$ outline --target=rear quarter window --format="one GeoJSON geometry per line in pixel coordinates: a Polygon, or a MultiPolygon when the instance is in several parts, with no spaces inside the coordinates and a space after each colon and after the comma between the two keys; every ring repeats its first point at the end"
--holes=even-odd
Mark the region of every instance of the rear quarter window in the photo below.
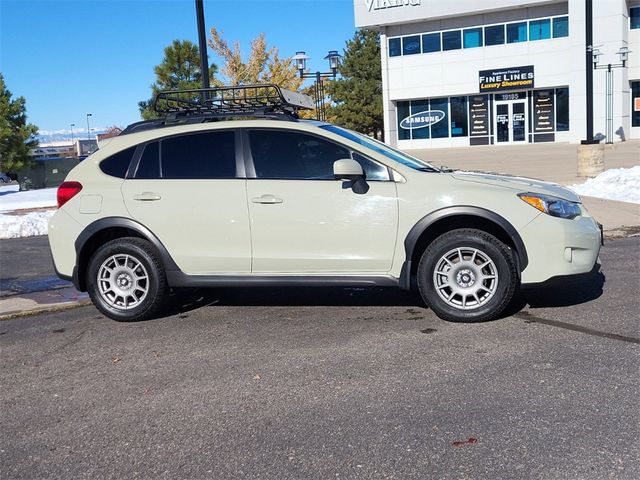
{"type": "Polygon", "coordinates": [[[104,159],[100,164],[100,168],[102,172],[108,175],[119,178],[125,178],[130,164],[136,149],[136,147],[134,146],[119,152],[104,159]]]}

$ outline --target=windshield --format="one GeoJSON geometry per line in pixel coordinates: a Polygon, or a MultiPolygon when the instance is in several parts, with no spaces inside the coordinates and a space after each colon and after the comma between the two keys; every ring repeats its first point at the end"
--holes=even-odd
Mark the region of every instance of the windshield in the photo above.
{"type": "Polygon", "coordinates": [[[350,140],[368,148],[412,169],[422,171],[431,171],[435,172],[439,171],[437,168],[423,161],[385,144],[379,141],[356,132],[332,125],[321,125],[320,128],[327,130],[350,140]]]}

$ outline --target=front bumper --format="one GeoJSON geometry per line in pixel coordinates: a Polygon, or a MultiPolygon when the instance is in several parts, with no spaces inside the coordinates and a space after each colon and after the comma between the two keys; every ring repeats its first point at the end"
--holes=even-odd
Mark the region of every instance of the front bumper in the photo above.
{"type": "Polygon", "coordinates": [[[600,248],[603,243],[603,237],[601,225],[585,211],[583,206],[583,215],[573,220],[561,219],[541,213],[521,231],[529,258],[529,264],[523,272],[521,280],[522,284],[541,283],[553,277],[586,273],[591,271],[598,259],[600,248]]]}

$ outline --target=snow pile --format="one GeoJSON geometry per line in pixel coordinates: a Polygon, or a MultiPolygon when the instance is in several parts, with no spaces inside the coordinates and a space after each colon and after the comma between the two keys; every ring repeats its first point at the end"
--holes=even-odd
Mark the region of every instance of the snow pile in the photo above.
{"type": "Polygon", "coordinates": [[[6,214],[0,213],[0,239],[14,238],[41,235],[46,235],[48,232],[48,221],[55,212],[55,210],[30,212],[25,214],[6,214]]]}
{"type": "Polygon", "coordinates": [[[640,204],[640,166],[636,166],[629,168],[623,168],[606,170],[595,178],[589,179],[582,184],[567,187],[579,195],[640,204]]]}
{"type": "Polygon", "coordinates": [[[56,206],[57,202],[56,196],[57,188],[49,188],[45,189],[24,191],[20,192],[17,184],[0,187],[0,212],[4,212],[23,209],[39,208],[56,206]]]}
{"type": "Polygon", "coordinates": [[[48,231],[48,220],[56,210],[23,211],[27,209],[41,209],[56,206],[56,188],[19,192],[19,185],[0,186],[0,239],[13,238],[41,235],[46,235],[48,231]]]}

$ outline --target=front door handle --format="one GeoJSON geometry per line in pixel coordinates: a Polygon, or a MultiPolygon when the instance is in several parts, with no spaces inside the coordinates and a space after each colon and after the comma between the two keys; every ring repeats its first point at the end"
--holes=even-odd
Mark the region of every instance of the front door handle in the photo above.
{"type": "Polygon", "coordinates": [[[137,201],[156,201],[161,199],[161,197],[159,194],[151,192],[144,192],[142,193],[134,196],[133,199],[137,201]]]}
{"type": "Polygon", "coordinates": [[[283,200],[271,194],[265,194],[257,198],[256,196],[250,200],[254,203],[263,204],[278,204],[283,203],[283,200]]]}

